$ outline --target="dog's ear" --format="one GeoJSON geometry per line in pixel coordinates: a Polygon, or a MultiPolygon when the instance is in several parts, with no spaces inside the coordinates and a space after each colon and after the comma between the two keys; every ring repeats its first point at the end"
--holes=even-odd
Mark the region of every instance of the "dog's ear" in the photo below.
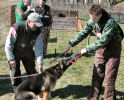
{"type": "Polygon", "coordinates": [[[63,64],[64,66],[63,61],[63,59],[60,63],[61,70],[62,68],[63,70],[63,64]]]}
{"type": "Polygon", "coordinates": [[[60,70],[61,61],[57,62],[56,63],[56,69],[59,70],[60,70]]]}

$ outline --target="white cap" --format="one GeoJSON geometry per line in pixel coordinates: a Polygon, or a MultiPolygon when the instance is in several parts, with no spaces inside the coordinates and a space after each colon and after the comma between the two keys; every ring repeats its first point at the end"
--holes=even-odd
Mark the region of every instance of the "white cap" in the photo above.
{"type": "Polygon", "coordinates": [[[40,15],[37,13],[34,12],[30,14],[27,19],[33,22],[34,22],[34,24],[38,27],[44,26],[43,25],[43,23],[42,23],[40,15]]]}

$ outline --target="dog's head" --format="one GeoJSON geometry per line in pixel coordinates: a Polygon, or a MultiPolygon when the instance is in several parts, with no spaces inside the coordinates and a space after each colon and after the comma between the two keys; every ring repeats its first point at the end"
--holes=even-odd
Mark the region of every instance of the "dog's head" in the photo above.
{"type": "Polygon", "coordinates": [[[72,66],[73,61],[74,63],[76,59],[77,60],[79,54],[78,53],[74,53],[74,54],[67,58],[67,59],[59,61],[54,67],[54,71],[55,69],[58,73],[60,77],[71,64],[72,66]]]}
{"type": "Polygon", "coordinates": [[[54,65],[54,66],[47,69],[46,71],[47,71],[53,75],[54,75],[58,78],[56,79],[60,78],[67,68],[71,65],[72,65],[73,61],[74,63],[75,61],[78,57],[79,54],[76,53],[72,55],[71,56],[64,60],[62,60],[56,63],[56,65],[54,65]]]}

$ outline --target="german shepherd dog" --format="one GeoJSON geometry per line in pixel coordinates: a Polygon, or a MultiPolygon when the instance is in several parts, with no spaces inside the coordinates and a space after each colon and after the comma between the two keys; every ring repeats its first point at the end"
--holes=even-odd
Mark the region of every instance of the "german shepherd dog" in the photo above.
{"type": "Polygon", "coordinates": [[[15,100],[36,100],[38,96],[36,95],[42,95],[42,100],[49,100],[53,99],[51,97],[51,89],[54,88],[55,85],[57,80],[61,77],[67,68],[71,65],[72,65],[72,63],[75,59],[75,54],[71,55],[73,56],[67,58],[67,59],[60,61],[55,65],[47,69],[43,72],[42,73],[32,77],[28,79],[23,82],[18,86],[14,96],[15,100]]]}

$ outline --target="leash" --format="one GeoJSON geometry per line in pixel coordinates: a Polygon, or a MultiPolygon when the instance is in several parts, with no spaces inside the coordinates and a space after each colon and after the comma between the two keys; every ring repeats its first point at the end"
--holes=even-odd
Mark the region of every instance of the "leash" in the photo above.
{"type": "MultiPolygon", "coordinates": [[[[15,79],[20,78],[24,78],[38,75],[40,73],[35,73],[37,74],[25,75],[24,75],[16,77],[11,77],[11,78],[15,79]]],[[[76,63],[78,58],[80,58],[83,54],[80,53],[82,52],[78,53],[75,57],[74,55],[75,58],[74,61],[69,61],[69,63],[76,63]]],[[[66,53],[66,51],[63,52],[50,62],[50,64],[53,62],[59,57],[66,53]]],[[[0,81],[2,79],[10,79],[10,77],[4,77],[0,77],[0,81]]]]}
{"type": "MultiPolygon", "coordinates": [[[[78,53],[75,57],[74,61],[69,61],[69,63],[76,63],[78,58],[79,58],[83,55],[80,51],[80,53],[78,53]]],[[[50,64],[56,60],[56,59],[66,53],[68,51],[65,51],[63,52],[51,61],[50,64]]]]}
{"type": "MultiPolygon", "coordinates": [[[[24,78],[34,76],[38,75],[40,73],[35,73],[37,74],[26,75],[15,77],[11,77],[11,78],[15,79],[20,78],[24,78]]],[[[0,79],[10,79],[10,77],[4,77],[0,77],[0,79]]]]}
{"type": "Polygon", "coordinates": [[[60,54],[50,62],[50,64],[55,61],[56,61],[56,59],[66,53],[68,51],[65,51],[60,54]]]}

